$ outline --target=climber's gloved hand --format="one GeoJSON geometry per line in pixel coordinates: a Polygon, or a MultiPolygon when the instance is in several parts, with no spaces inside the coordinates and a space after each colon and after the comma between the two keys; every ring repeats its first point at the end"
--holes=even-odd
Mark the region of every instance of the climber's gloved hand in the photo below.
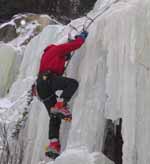
{"type": "Polygon", "coordinates": [[[69,53],[65,55],[65,61],[66,61],[70,60],[72,56],[71,53],[69,53]]]}
{"type": "Polygon", "coordinates": [[[87,38],[88,34],[88,32],[84,30],[84,32],[83,30],[80,34],[75,36],[75,38],[81,37],[82,38],[85,40],[87,38]]]}
{"type": "Polygon", "coordinates": [[[68,38],[68,42],[71,42],[75,39],[70,38],[68,38]]]}

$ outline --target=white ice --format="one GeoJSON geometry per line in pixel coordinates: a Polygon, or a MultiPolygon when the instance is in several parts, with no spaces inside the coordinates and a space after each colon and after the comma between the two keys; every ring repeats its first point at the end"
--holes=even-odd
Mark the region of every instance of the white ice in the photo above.
{"type": "MultiPolygon", "coordinates": [[[[150,0],[122,0],[118,1],[100,0],[95,4],[94,10],[89,13],[91,17],[107,8],[103,14],[95,20],[88,30],[89,34],[85,44],[75,53],[67,70],[67,76],[78,79],[80,85],[78,90],[71,102],[71,107],[73,118],[70,127],[63,122],[61,129],[61,143],[63,146],[61,156],[54,162],[48,163],[59,164],[63,163],[68,164],[81,163],[96,164],[108,164],[112,162],[100,153],[103,147],[105,122],[106,118],[114,120],[121,118],[123,119],[122,132],[124,142],[123,149],[123,164],[150,164],[150,144],[149,140],[150,136],[150,114],[149,110],[150,104],[150,58],[149,54],[150,50],[150,0]],[[92,161],[98,158],[92,155],[96,153],[100,154],[96,163],[92,161]]],[[[69,26],[65,27],[60,26],[49,26],[45,28],[43,32],[32,40],[26,48],[18,79],[13,85],[8,96],[14,101],[30,88],[37,75],[40,60],[43,50],[48,44],[55,43],[60,43],[66,40],[69,29],[69,26]]],[[[31,106],[31,110],[25,137],[28,143],[25,155],[24,164],[36,164],[44,159],[44,146],[47,142],[48,120],[48,116],[43,105],[35,98],[31,106]]],[[[74,26],[81,28],[86,18],[82,18],[71,22],[74,26]]],[[[74,36],[75,31],[72,32],[74,36]]]]}
{"type": "Polygon", "coordinates": [[[1,78],[0,83],[0,97],[3,97],[8,91],[10,87],[16,76],[17,68],[16,64],[20,65],[17,63],[18,60],[17,50],[13,47],[9,45],[3,44],[1,44],[0,47],[0,80],[1,78]]]}

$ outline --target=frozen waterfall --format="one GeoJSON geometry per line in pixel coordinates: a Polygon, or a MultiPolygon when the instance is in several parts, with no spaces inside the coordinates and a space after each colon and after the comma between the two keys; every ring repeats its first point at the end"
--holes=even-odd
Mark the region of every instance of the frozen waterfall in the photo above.
{"type": "MultiPolygon", "coordinates": [[[[103,14],[94,21],[88,30],[89,34],[85,44],[75,53],[71,61],[67,70],[67,76],[75,78],[79,81],[79,89],[70,102],[73,118],[70,125],[63,122],[61,128],[61,135],[62,153],[55,161],[47,163],[52,164],[113,164],[113,162],[103,155],[102,151],[104,140],[104,134],[106,119],[116,120],[122,118],[123,122],[122,126],[123,146],[123,164],[150,164],[150,144],[149,140],[150,136],[150,109],[150,58],[149,54],[150,50],[150,0],[98,0],[95,5],[94,9],[88,15],[93,17],[103,10],[108,8],[103,14]]],[[[29,43],[25,51],[18,78],[12,86],[8,97],[14,100],[19,97],[30,88],[37,75],[40,60],[43,50],[48,44],[66,41],[70,26],[49,25],[37,36],[29,43]]],[[[44,154],[44,146],[47,142],[48,116],[42,103],[35,98],[33,99],[28,123],[24,133],[27,144],[25,153],[24,164],[36,164],[45,159],[44,154]]],[[[84,23],[86,18],[81,18],[71,22],[74,26],[79,27],[84,23]]],[[[2,68],[8,70],[7,77],[14,60],[9,60],[9,69],[2,68]]],[[[6,88],[0,82],[0,88],[6,88]]],[[[8,55],[14,55],[13,50],[8,55]]]]}

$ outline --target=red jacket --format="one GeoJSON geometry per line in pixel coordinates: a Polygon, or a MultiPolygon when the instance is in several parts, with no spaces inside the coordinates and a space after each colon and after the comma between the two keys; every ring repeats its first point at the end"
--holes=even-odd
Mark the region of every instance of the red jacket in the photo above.
{"type": "Polygon", "coordinates": [[[63,74],[64,70],[65,62],[65,56],[72,51],[73,51],[81,47],[81,46],[84,42],[84,40],[80,37],[78,37],[78,38],[70,42],[58,45],[50,45],[44,50],[44,54],[42,56],[40,66],[39,73],[42,73],[48,71],[48,70],[55,73],[60,75],[63,74]]]}

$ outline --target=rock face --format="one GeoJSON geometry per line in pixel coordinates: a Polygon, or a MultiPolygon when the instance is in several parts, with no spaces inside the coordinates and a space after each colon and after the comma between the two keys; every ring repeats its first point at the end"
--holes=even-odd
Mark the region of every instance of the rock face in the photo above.
{"type": "Polygon", "coordinates": [[[15,14],[25,12],[44,13],[51,15],[53,15],[61,21],[64,22],[68,22],[71,18],[75,18],[81,15],[82,15],[91,9],[96,1],[97,0],[62,0],[64,1],[58,0],[41,0],[43,1],[37,0],[26,0],[22,1],[18,0],[0,0],[0,22],[2,22],[5,20],[10,19],[11,16],[15,14]]]}
{"type": "Polygon", "coordinates": [[[116,122],[118,123],[113,123],[112,121],[108,119],[106,122],[105,131],[104,139],[104,143],[102,152],[111,160],[115,162],[115,164],[122,164],[122,154],[123,140],[121,132],[122,128],[122,119],[120,119],[116,122]]]}
{"type": "MultiPolygon", "coordinates": [[[[23,38],[22,40],[21,38],[22,42],[20,45],[26,45],[30,40],[32,38],[36,35],[43,30],[43,28],[50,24],[57,24],[57,22],[49,17],[50,16],[45,15],[35,14],[29,13],[25,13],[27,14],[20,14],[13,16],[11,20],[5,23],[0,25],[0,41],[7,43],[11,41],[12,41],[18,37],[19,37],[25,38],[23,42],[23,38]]],[[[16,40],[14,41],[18,43],[20,39],[16,40]]]]}
{"type": "Polygon", "coordinates": [[[17,37],[16,29],[14,25],[10,24],[9,24],[4,27],[0,29],[0,40],[6,42],[7,42],[17,37]]]}

